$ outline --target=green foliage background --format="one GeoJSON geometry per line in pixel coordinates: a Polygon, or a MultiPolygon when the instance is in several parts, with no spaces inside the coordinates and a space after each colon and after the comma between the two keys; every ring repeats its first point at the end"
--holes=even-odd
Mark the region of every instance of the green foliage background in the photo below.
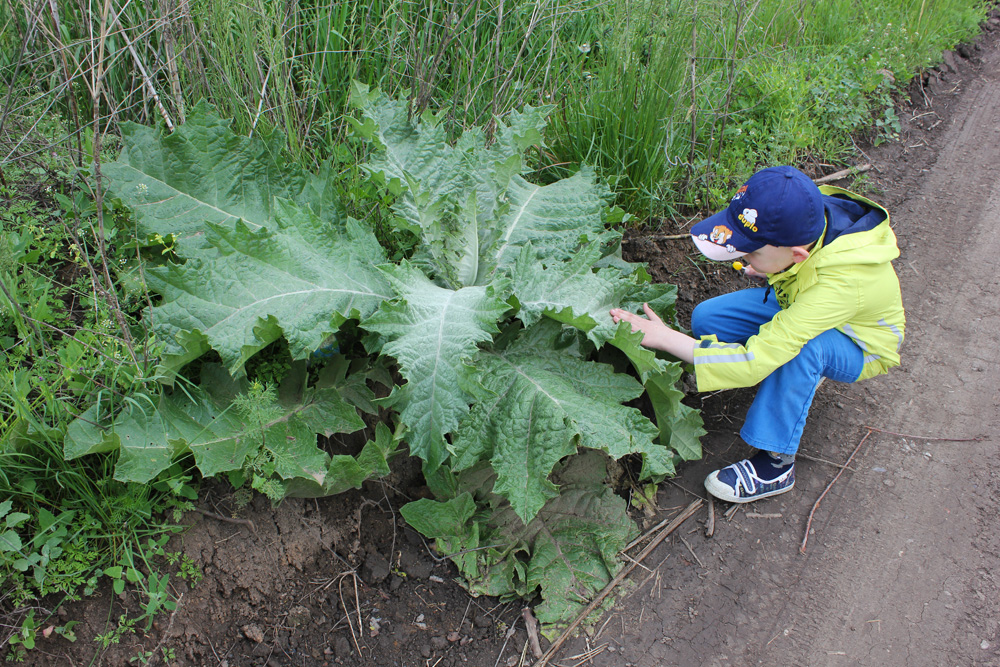
{"type": "MultiPolygon", "coordinates": [[[[161,452],[165,466],[146,470],[146,485],[115,472],[141,463],[110,440],[67,462],[64,447],[103,420],[122,414],[186,414],[189,398],[207,390],[228,416],[259,431],[259,446],[228,474],[234,485],[270,495],[330,493],[386,472],[400,433],[367,429],[367,450],[312,459],[341,482],[305,481],[269,443],[305,428],[319,392],[341,396],[353,415],[378,412],[368,387],[389,377],[386,366],[331,367],[322,377],[302,365],[308,332],[343,325],[345,334],[319,348],[364,357],[377,342],[356,329],[356,318],[278,328],[266,313],[249,337],[224,344],[184,326],[156,329],[145,313],[175,304],[170,285],[183,283],[206,249],[235,261],[225,248],[314,224],[281,200],[303,203],[355,241],[372,233],[365,259],[411,263],[452,289],[483,268],[451,241],[426,245],[427,235],[450,238],[476,222],[475,205],[451,201],[443,228],[422,226],[445,191],[431,183],[423,200],[380,154],[379,141],[364,142],[363,116],[349,110],[351,80],[362,81],[402,100],[408,117],[430,121],[446,144],[476,125],[486,146],[525,105],[551,108],[545,140],[526,134],[521,169],[528,182],[541,186],[593,172],[635,224],[719,207],[737,183],[763,164],[838,164],[853,157],[852,134],[892,141],[899,127],[891,98],[945,50],[974,34],[987,6],[975,0],[785,2],[781,0],[536,0],[456,2],[303,0],[289,3],[161,0],[155,3],[14,0],[0,5],[0,344],[0,606],[13,658],[31,648],[38,625],[36,601],[47,595],[86,596],[103,578],[136,591],[146,620],[170,605],[164,572],[182,573],[180,556],[164,551],[163,514],[191,507],[201,473],[189,438],[161,452]],[[250,149],[269,170],[245,179],[272,187],[222,216],[202,215],[218,226],[243,221],[207,240],[197,224],[188,231],[149,218],[106,185],[129,180],[112,165],[125,142],[136,145],[124,122],[179,127],[206,101],[233,125],[213,128],[231,156],[250,149]],[[224,392],[203,383],[224,367],[247,374],[224,392]]],[[[473,496],[469,480],[493,489],[493,467],[480,460],[447,479],[429,474],[443,508],[479,525],[479,545],[512,538],[533,554],[535,529],[519,534],[499,494],[473,496]]],[[[539,579],[529,571],[514,572],[506,555],[483,549],[456,560],[471,585],[529,593],[539,579]]],[[[588,332],[589,345],[615,337],[541,298],[548,288],[518,303],[526,325],[545,317],[588,332]]],[[[680,370],[667,375],[636,349],[626,353],[656,405],[667,405],[680,370]]],[[[698,455],[693,416],[686,429],[659,434],[661,442],[688,457],[698,455]]],[[[445,523],[424,527],[446,553],[471,548],[470,534],[453,534],[445,523]]],[[[591,483],[560,467],[552,474],[574,493],[591,483]]],[[[123,619],[101,639],[107,643],[136,628],[137,618],[123,619]]],[[[609,267],[594,264],[573,280],[593,280],[609,267]]],[[[306,253],[312,233],[284,251],[306,253]]],[[[658,407],[659,425],[680,417],[658,407]]],[[[358,426],[346,411],[339,418],[344,430],[358,426]]],[[[614,561],[591,550],[588,563],[614,561]]],[[[398,335],[386,327],[379,345],[398,335]]]]}

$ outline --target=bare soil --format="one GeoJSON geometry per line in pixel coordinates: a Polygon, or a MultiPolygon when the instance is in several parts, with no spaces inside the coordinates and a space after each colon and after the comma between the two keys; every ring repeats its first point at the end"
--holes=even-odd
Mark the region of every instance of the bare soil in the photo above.
{"type": "MultiPolygon", "coordinates": [[[[714,537],[706,537],[707,510],[703,509],[652,553],[621,588],[611,610],[561,650],[555,664],[651,667],[655,665],[1000,665],[1000,532],[996,531],[1000,490],[1000,279],[994,265],[1000,253],[1000,53],[996,18],[977,41],[948,54],[946,62],[914,82],[898,110],[904,128],[898,142],[861,150],[872,170],[852,187],[863,189],[889,207],[903,254],[897,263],[909,319],[902,366],[879,378],[850,386],[827,381],[819,390],[802,442],[796,490],[723,515],[729,505],[716,503],[714,537]],[[813,506],[863,439],[855,458],[815,508],[804,555],[799,550],[813,506]]],[[[453,580],[456,571],[436,557],[398,515],[398,507],[421,492],[417,468],[406,463],[386,482],[368,483],[363,490],[329,499],[285,502],[276,509],[260,499],[238,515],[253,526],[190,512],[190,528],[170,546],[189,555],[202,569],[205,579],[182,595],[177,612],[162,616],[146,634],[124,635],[120,644],[99,651],[92,637],[107,630],[135,599],[110,594],[65,607],[65,618],[83,618],[75,645],[60,639],[44,639],[28,661],[38,665],[125,665],[142,651],[153,651],[152,664],[236,666],[380,665],[441,667],[531,664],[519,604],[471,598],[453,580]]],[[[702,480],[707,473],[748,453],[737,434],[753,391],[741,390],[689,397],[708,421],[704,460],[686,465],[658,493],[659,516],[643,519],[648,526],[704,495],[702,480]]],[[[699,261],[688,244],[664,237],[683,231],[683,225],[666,222],[660,230],[630,233],[623,244],[627,260],[648,262],[655,279],[678,284],[682,323],[696,301],[742,286],[732,269],[699,261]]],[[[204,507],[227,513],[222,489],[204,507]]]]}

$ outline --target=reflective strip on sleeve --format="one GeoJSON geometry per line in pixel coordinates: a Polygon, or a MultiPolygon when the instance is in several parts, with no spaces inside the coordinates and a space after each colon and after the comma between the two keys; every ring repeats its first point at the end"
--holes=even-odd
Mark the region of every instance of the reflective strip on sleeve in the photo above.
{"type": "Polygon", "coordinates": [[[743,354],[729,355],[710,355],[694,356],[695,365],[709,363],[736,363],[752,361],[755,357],[751,351],[743,354]]]}

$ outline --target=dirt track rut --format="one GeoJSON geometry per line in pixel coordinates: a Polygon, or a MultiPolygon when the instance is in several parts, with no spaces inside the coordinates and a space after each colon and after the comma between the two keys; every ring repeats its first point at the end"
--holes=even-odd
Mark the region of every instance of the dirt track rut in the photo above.
{"type": "MultiPolygon", "coordinates": [[[[985,436],[981,441],[931,440],[874,432],[818,509],[805,557],[798,550],[809,510],[836,471],[831,465],[800,459],[798,485],[794,493],[758,503],[720,525],[710,541],[694,523],[681,531],[690,548],[674,539],[646,563],[656,571],[637,578],[638,586],[610,613],[599,637],[577,641],[565,656],[608,641],[611,648],[594,661],[599,665],[877,665],[882,666],[999,665],[1000,536],[996,525],[1000,488],[1000,278],[995,265],[1000,254],[1000,59],[995,48],[985,51],[979,70],[952,77],[960,88],[947,119],[925,146],[902,147],[882,166],[874,153],[876,173],[898,175],[893,181],[874,178],[890,208],[904,254],[896,265],[903,285],[908,324],[903,365],[887,376],[855,385],[823,385],[801,446],[804,453],[836,461],[844,461],[871,426],[898,433],[961,439],[985,436]]],[[[745,449],[734,443],[740,420],[714,423],[707,442],[708,463],[688,468],[676,484],[696,493],[706,471],[743,456],[745,449]]],[[[691,496],[669,485],[660,506],[678,505],[691,496]]]]}

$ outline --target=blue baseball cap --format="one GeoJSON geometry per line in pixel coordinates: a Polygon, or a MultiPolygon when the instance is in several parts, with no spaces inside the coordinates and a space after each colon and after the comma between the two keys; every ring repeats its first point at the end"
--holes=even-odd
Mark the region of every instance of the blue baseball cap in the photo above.
{"type": "Polygon", "coordinates": [[[726,209],[703,220],[692,227],[691,232],[695,244],[706,257],[713,260],[735,259],[766,245],[781,247],[807,245],[819,239],[825,227],[824,208],[820,191],[808,176],[792,166],[777,166],[758,171],[737,190],[726,209]]]}

